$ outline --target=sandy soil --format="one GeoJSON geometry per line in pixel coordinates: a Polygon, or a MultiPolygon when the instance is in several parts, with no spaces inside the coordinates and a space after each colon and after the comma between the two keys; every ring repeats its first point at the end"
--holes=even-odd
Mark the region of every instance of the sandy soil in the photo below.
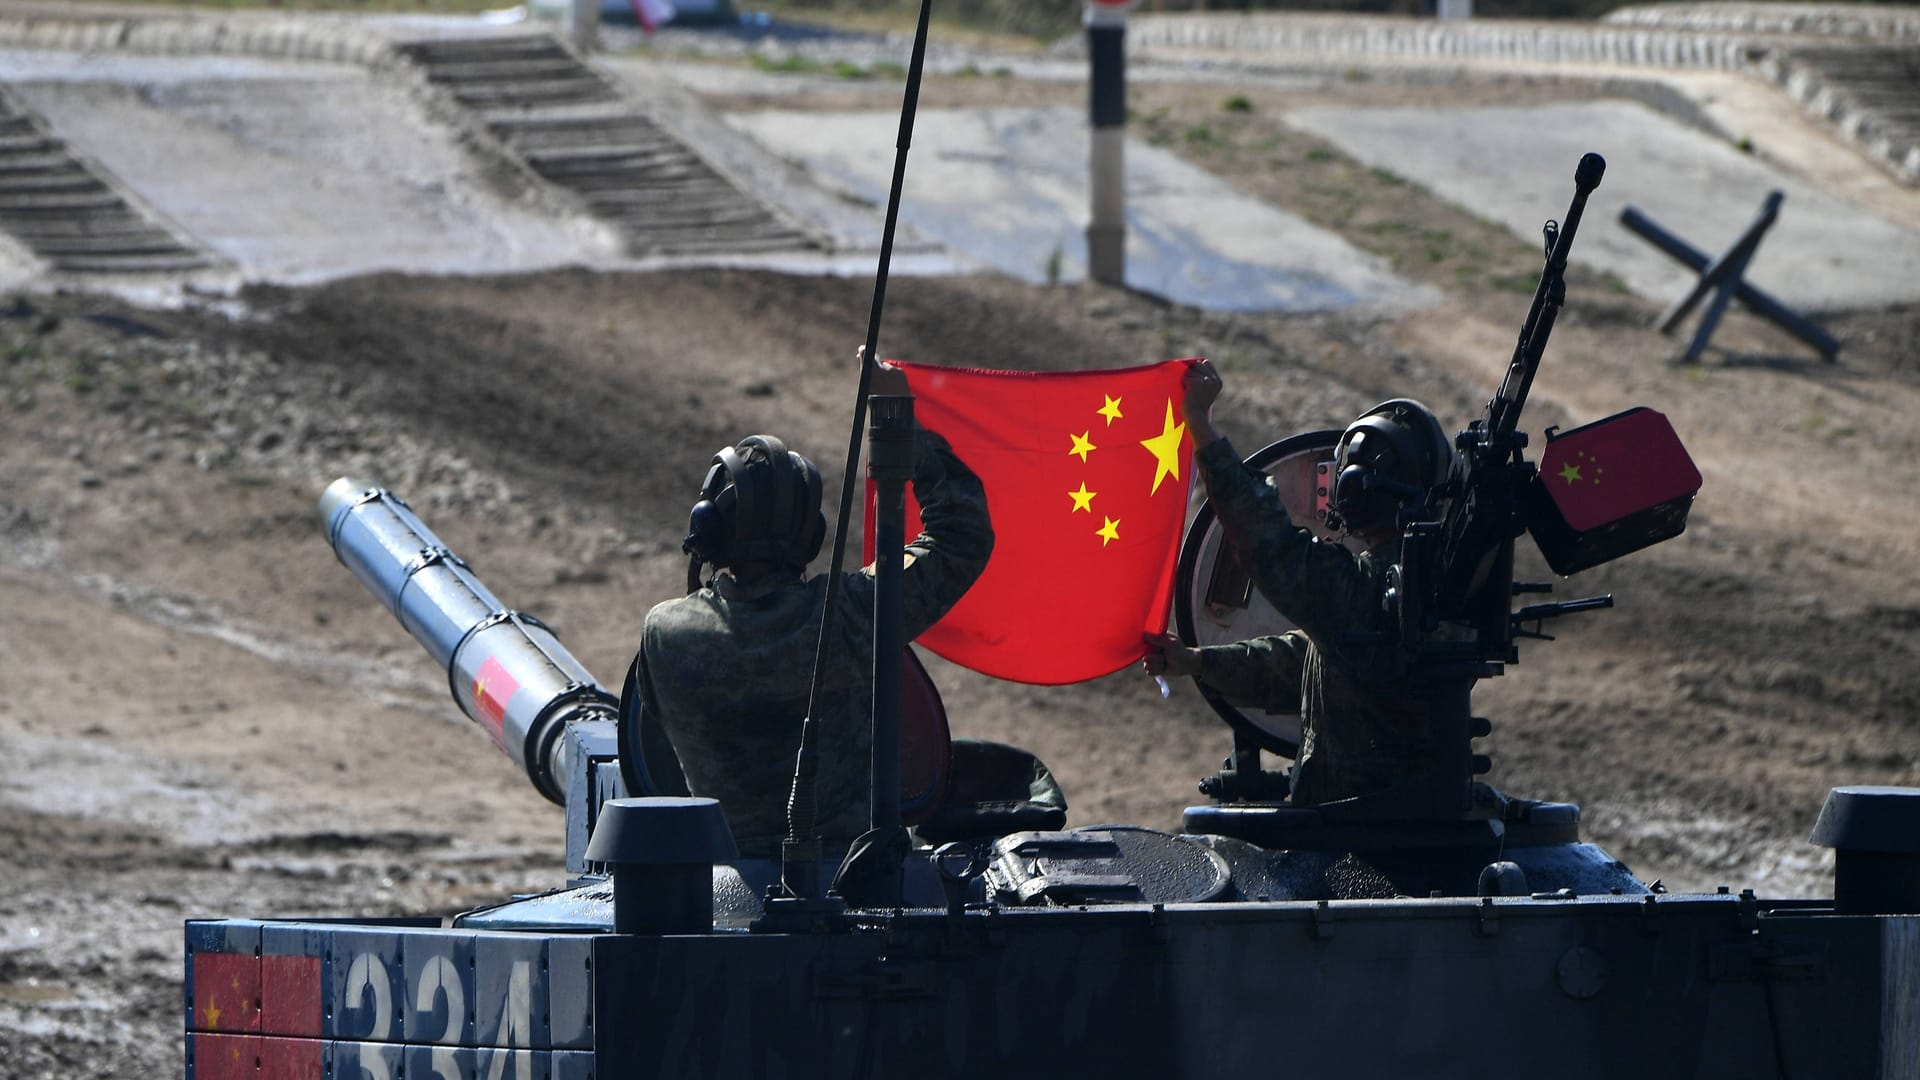
{"type": "MultiPolygon", "coordinates": [[[[562,879],[561,819],[451,706],[441,673],[326,551],[312,516],[320,487],[342,472],[374,477],[397,489],[507,603],[541,616],[603,681],[629,658],[644,610],[680,585],[683,515],[714,447],[765,428],[811,450],[836,485],[872,281],[726,269],[648,274],[561,272],[502,278],[371,277],[144,309],[106,297],[43,293],[0,299],[0,965],[0,1076],[177,1074],[181,919],[191,916],[440,913],[562,879]]],[[[1673,344],[1645,328],[1657,310],[1600,275],[1578,270],[1525,426],[1575,423],[1645,403],[1669,414],[1707,477],[1686,536],[1562,584],[1561,596],[1613,591],[1618,608],[1567,622],[1477,700],[1494,722],[1495,783],[1512,792],[1583,803],[1589,838],[1673,888],[1752,885],[1769,894],[1819,894],[1828,870],[1803,838],[1827,788],[1842,783],[1920,783],[1920,586],[1908,569],[1919,555],[1920,309],[1833,315],[1844,362],[1829,367],[1744,315],[1730,317],[1704,365],[1672,366],[1673,344]]],[[[1099,287],[1034,287],[994,277],[897,279],[889,289],[883,349],[914,360],[1043,368],[1213,355],[1229,380],[1219,422],[1245,451],[1298,430],[1336,425],[1378,399],[1412,393],[1458,423],[1482,406],[1510,352],[1539,261],[1532,245],[1284,126],[1281,90],[1159,83],[1135,94],[1140,132],[1237,185],[1335,230],[1449,296],[1444,306],[1402,317],[1210,315],[1099,287]]],[[[1029,745],[1061,776],[1077,824],[1118,819],[1169,827],[1229,746],[1227,731],[1186,686],[1166,701],[1135,671],[1067,689],[998,683],[934,662],[956,731],[1029,745]]],[[[1052,85],[949,78],[931,85],[929,101],[1079,99],[1052,85]]],[[[1330,78],[1315,99],[1340,105],[1409,97],[1420,87],[1330,78]]],[[[1471,95],[1549,100],[1579,87],[1510,81],[1471,83],[1471,95]]],[[[751,94],[721,105],[766,108],[751,94]]]]}

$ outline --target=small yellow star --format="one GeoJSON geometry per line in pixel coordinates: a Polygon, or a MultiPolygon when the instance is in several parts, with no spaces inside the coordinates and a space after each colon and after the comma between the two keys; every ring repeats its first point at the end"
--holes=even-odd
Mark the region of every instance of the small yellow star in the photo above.
{"type": "Polygon", "coordinates": [[[1106,417],[1108,427],[1115,420],[1123,417],[1120,406],[1121,402],[1119,398],[1109,397],[1103,394],[1104,404],[1102,408],[1097,410],[1098,414],[1106,417]]]}
{"type": "Polygon", "coordinates": [[[1079,486],[1078,490],[1067,493],[1073,501],[1074,505],[1070,512],[1085,511],[1090,512],[1090,505],[1097,492],[1088,491],[1083,480],[1079,486]]]}
{"type": "Polygon", "coordinates": [[[1569,485],[1581,479],[1581,473],[1580,466],[1569,463],[1560,470],[1558,475],[1569,485]]]}
{"type": "Polygon", "coordinates": [[[1099,536],[1103,539],[1103,548],[1118,538],[1117,529],[1119,522],[1111,518],[1105,518],[1103,527],[1095,532],[1099,536]]]}
{"type": "Polygon", "coordinates": [[[1185,423],[1175,424],[1173,404],[1169,398],[1167,403],[1163,433],[1141,441],[1141,445],[1148,449],[1157,461],[1151,492],[1156,493],[1163,479],[1170,476],[1177,481],[1180,477],[1180,449],[1185,430],[1185,423]]]}
{"type": "Polygon", "coordinates": [[[1079,456],[1083,463],[1087,461],[1087,454],[1097,448],[1090,440],[1090,431],[1077,435],[1070,435],[1073,444],[1068,454],[1079,456]]]}

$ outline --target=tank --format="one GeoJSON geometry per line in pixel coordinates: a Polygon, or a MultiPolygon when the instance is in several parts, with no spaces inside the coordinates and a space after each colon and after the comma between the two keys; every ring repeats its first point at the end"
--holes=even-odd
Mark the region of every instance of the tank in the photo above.
{"type": "MultiPolygon", "coordinates": [[[[393,492],[343,477],[320,496],[322,528],[336,555],[446,670],[451,698],[564,814],[565,881],[444,920],[199,919],[186,923],[185,1052],[189,1077],[511,1077],[1218,1076],[1905,1077],[1920,1075],[1920,790],[1836,788],[1809,840],[1836,849],[1834,896],[1817,900],[1665,892],[1581,837],[1578,807],[1508,796],[1483,781],[1491,763],[1472,746],[1492,728],[1470,705],[1477,680],[1503,674],[1552,619],[1610,606],[1611,598],[1521,601],[1552,586],[1514,580],[1514,542],[1530,534],[1558,573],[1611,560],[1681,534],[1698,477],[1659,414],[1637,409],[1546,438],[1535,463],[1518,420],[1565,292],[1562,272],[1585,199],[1605,165],[1592,155],[1577,172],[1575,203],[1546,236],[1547,264],[1506,376],[1483,416],[1459,433],[1445,503],[1419,502],[1403,515],[1390,606],[1401,663],[1432,700],[1433,759],[1376,795],[1310,806],[1289,800],[1287,774],[1265,764],[1300,752],[1298,714],[1250,714],[1213,695],[1227,757],[1176,834],[1117,823],[1068,828],[1036,804],[1009,814],[980,762],[997,754],[1011,777],[1040,768],[1014,748],[962,753],[947,743],[935,696],[902,644],[876,633],[876,668],[906,683],[907,720],[876,708],[876,745],[908,748],[877,774],[902,797],[874,800],[877,834],[922,821],[910,844],[856,843],[851,855],[790,844],[786,859],[741,859],[714,800],[654,793],[643,760],[620,761],[623,707],[537,619],[507,609],[393,492]],[[1550,482],[1604,457],[1628,496],[1599,504],[1570,498],[1550,482]],[[1618,464],[1625,447],[1643,453],[1644,476],[1618,464]]],[[[1204,505],[1181,550],[1174,620],[1187,643],[1226,641],[1288,628],[1254,588],[1204,505]]],[[[1337,431],[1283,438],[1255,454],[1298,521],[1319,521],[1340,484],[1369,482],[1337,469],[1337,431]]],[[[875,461],[883,509],[903,471],[875,461]]],[[[898,400],[873,409],[877,425],[901,421],[898,400]]],[[[890,603],[893,570],[882,560],[879,604],[890,603]]]]}

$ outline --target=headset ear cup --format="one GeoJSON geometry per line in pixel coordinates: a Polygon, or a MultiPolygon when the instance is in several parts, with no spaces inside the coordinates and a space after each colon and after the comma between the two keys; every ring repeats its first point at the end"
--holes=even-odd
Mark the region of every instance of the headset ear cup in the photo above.
{"type": "Polygon", "coordinates": [[[723,565],[726,561],[728,528],[724,513],[714,501],[703,499],[692,508],[689,519],[688,533],[683,543],[683,552],[692,555],[706,563],[723,565]]]}
{"type": "Polygon", "coordinates": [[[1336,479],[1333,504],[1343,517],[1350,518],[1355,516],[1359,508],[1359,503],[1365,492],[1364,480],[1367,470],[1359,465],[1349,465],[1340,470],[1336,479]]]}
{"type": "Polygon", "coordinates": [[[703,482],[698,500],[690,512],[688,530],[683,542],[683,552],[705,563],[717,563],[727,555],[727,524],[724,512],[716,502],[728,485],[730,475],[725,456],[729,451],[724,448],[715,454],[703,482]]]}
{"type": "Polygon", "coordinates": [[[1373,471],[1362,465],[1348,465],[1340,471],[1335,484],[1334,508],[1349,529],[1361,529],[1371,526],[1378,511],[1377,500],[1374,493],[1366,490],[1366,479],[1373,471]]]}

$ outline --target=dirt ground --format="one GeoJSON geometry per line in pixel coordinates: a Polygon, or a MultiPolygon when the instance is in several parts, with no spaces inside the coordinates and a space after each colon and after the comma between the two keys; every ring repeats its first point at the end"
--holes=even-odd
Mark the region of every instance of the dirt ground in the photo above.
{"type": "MultiPolygon", "coordinates": [[[[43,292],[0,299],[0,1000],[0,1076],[178,1074],[183,918],[444,912],[562,881],[561,817],[449,702],[443,674],[324,548],[312,508],[326,481],[350,473],[391,485],[508,604],[542,617],[604,682],[618,678],[648,607],[681,586],[684,515],[714,448],[764,429],[811,451],[837,488],[872,280],[711,269],[639,274],[564,271],[506,278],[382,276],[145,308],[102,296],[43,292]]],[[[1503,790],[1583,804],[1588,838],[1672,889],[1752,886],[1769,895],[1820,895],[1830,870],[1804,839],[1827,788],[1846,783],[1920,783],[1920,584],[1910,570],[1920,556],[1920,309],[1829,314],[1843,360],[1828,366],[1744,314],[1730,315],[1704,364],[1675,366],[1675,344],[1647,329],[1657,307],[1578,269],[1524,426],[1571,425],[1644,403],[1668,413],[1706,477],[1685,536],[1560,584],[1561,597],[1613,592],[1617,609],[1565,621],[1477,697],[1503,790]]],[[[1278,91],[1216,84],[1143,84],[1134,95],[1138,132],[1446,290],[1445,305],[1401,317],[1211,315],[1100,286],[1033,287],[994,277],[895,279],[888,292],[883,351],[916,360],[1026,368],[1117,365],[1198,353],[1217,359],[1228,381],[1218,420],[1243,451],[1300,430],[1338,425],[1378,399],[1414,394],[1459,424],[1483,406],[1510,354],[1540,260],[1532,245],[1285,127],[1278,91]]],[[[1003,684],[933,661],[956,731],[1030,746],[1063,780],[1077,825],[1120,819],[1169,828],[1229,747],[1228,731],[1186,685],[1165,701],[1138,671],[1064,689],[1003,684]]],[[[1079,99],[1079,87],[946,78],[929,85],[929,104],[1079,99]]],[[[1465,84],[1487,99],[1587,94],[1591,86],[1506,79],[1465,84]]],[[[1318,99],[1355,103],[1419,94],[1419,87],[1337,77],[1318,99]]]]}

